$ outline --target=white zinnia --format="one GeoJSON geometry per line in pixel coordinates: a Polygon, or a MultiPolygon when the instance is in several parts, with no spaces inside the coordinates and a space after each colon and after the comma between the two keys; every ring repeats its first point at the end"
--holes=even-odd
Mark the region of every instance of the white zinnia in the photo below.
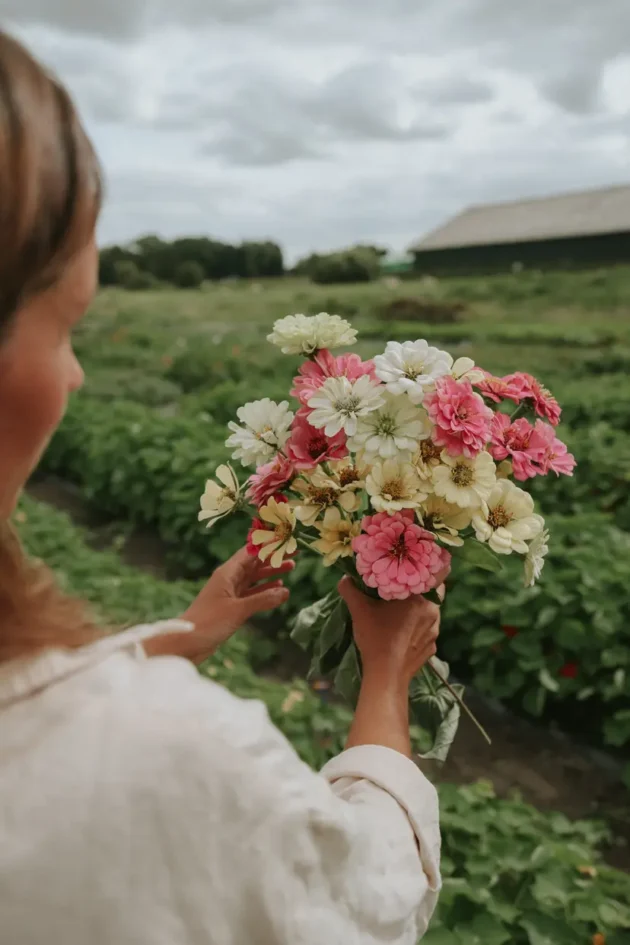
{"type": "Polygon", "coordinates": [[[417,508],[421,501],[427,498],[426,492],[422,492],[420,480],[414,467],[410,464],[391,459],[381,463],[376,463],[367,477],[366,488],[372,505],[378,512],[393,512],[408,508],[417,508]]]}
{"type": "Polygon", "coordinates": [[[392,341],[388,342],[384,354],[374,358],[376,376],[385,384],[392,394],[407,394],[414,404],[420,404],[429,390],[433,389],[437,380],[450,373],[453,366],[453,357],[446,352],[431,346],[424,339],[413,342],[409,341],[402,343],[392,341]]]}
{"type": "Polygon", "coordinates": [[[198,521],[208,521],[208,529],[217,521],[230,513],[237,507],[240,491],[240,486],[237,478],[231,467],[227,465],[219,465],[215,474],[221,485],[212,480],[208,480],[203,494],[200,500],[201,510],[198,516],[198,521]]]}
{"type": "Polygon", "coordinates": [[[353,452],[362,452],[367,463],[377,459],[396,458],[410,460],[418,447],[418,443],[429,436],[431,425],[428,415],[425,410],[410,403],[406,395],[393,395],[386,391],[384,395],[385,402],[383,406],[359,420],[356,433],[348,442],[348,448],[353,452]]]}
{"type": "Polygon", "coordinates": [[[294,414],[290,411],[288,402],[284,401],[279,404],[267,398],[244,404],[236,412],[242,426],[230,420],[228,427],[232,432],[225,445],[233,450],[233,459],[239,459],[244,466],[253,465],[257,466],[271,461],[284,446],[289,437],[294,414]]]}
{"type": "Polygon", "coordinates": [[[329,378],[322,385],[309,399],[308,406],[311,411],[308,420],[313,427],[323,429],[326,436],[331,437],[343,430],[347,436],[355,436],[359,419],[380,408],[384,404],[383,390],[372,381],[368,375],[364,375],[352,382],[346,376],[329,378]]]}
{"type": "Polygon", "coordinates": [[[532,587],[541,576],[545,563],[545,557],[548,552],[549,531],[543,527],[530,543],[528,549],[524,564],[524,578],[526,587],[532,587]]]}
{"type": "Polygon", "coordinates": [[[496,467],[489,453],[483,451],[473,458],[463,456],[452,456],[443,450],[440,464],[432,469],[433,492],[448,502],[464,508],[477,509],[488,501],[496,482],[496,467]]]}
{"type": "Polygon", "coordinates": [[[498,480],[485,506],[474,513],[472,523],[478,540],[489,544],[490,548],[498,554],[510,554],[514,552],[526,554],[528,550],[527,542],[538,535],[544,527],[544,521],[541,516],[534,513],[534,501],[530,494],[519,488],[509,480],[498,480]]]}
{"type": "Polygon", "coordinates": [[[313,316],[301,314],[290,315],[276,321],[267,340],[280,348],[283,353],[310,356],[320,349],[331,349],[353,345],[356,341],[357,331],[345,320],[336,315],[321,313],[313,316]]]}

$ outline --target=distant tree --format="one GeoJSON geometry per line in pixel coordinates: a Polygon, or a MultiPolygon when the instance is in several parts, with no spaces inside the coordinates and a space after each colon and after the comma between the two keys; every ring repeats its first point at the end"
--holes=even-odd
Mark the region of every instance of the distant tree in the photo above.
{"type": "Polygon", "coordinates": [[[99,281],[102,286],[110,286],[119,284],[118,264],[129,262],[137,268],[137,265],[134,254],[129,250],[115,245],[101,251],[99,259],[99,281]]]}
{"type": "Polygon", "coordinates": [[[247,277],[252,278],[276,277],[284,275],[284,264],[282,251],[279,245],[270,241],[264,242],[247,242],[242,244],[241,249],[244,255],[245,267],[245,273],[247,277]]]}
{"type": "Polygon", "coordinates": [[[202,265],[198,261],[191,260],[179,264],[175,272],[174,278],[174,282],[179,288],[188,289],[200,288],[204,280],[204,270],[202,265]]]}
{"type": "Polygon", "coordinates": [[[139,270],[149,274],[159,281],[177,284],[177,274],[183,264],[194,263],[202,269],[202,279],[217,280],[228,278],[261,278],[279,276],[284,274],[284,262],[281,247],[272,241],[257,242],[253,241],[237,245],[222,242],[205,237],[186,237],[167,242],[154,235],[147,235],[140,238],[128,247],[112,246],[101,251],[100,270],[101,285],[117,285],[116,262],[132,262],[139,270]]]}
{"type": "Polygon", "coordinates": [[[293,274],[303,276],[311,277],[314,270],[317,266],[319,262],[323,257],[320,254],[314,253],[308,256],[298,260],[292,270],[293,274]]]}

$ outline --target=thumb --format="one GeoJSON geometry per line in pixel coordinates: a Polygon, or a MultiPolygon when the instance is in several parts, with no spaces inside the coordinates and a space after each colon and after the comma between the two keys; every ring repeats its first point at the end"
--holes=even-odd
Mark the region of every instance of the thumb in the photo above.
{"type": "Polygon", "coordinates": [[[365,603],[365,596],[359,589],[349,575],[345,575],[338,584],[338,592],[347,605],[350,611],[356,609],[365,603]]]}
{"type": "Polygon", "coordinates": [[[289,596],[289,590],[285,587],[281,585],[265,588],[249,594],[241,600],[243,619],[247,619],[257,613],[274,609],[280,606],[288,600],[289,596]]]}

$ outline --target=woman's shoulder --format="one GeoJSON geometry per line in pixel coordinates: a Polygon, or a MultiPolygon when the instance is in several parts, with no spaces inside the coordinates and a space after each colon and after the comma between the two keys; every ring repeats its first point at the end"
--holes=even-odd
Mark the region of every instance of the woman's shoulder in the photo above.
{"type": "MultiPolygon", "coordinates": [[[[274,732],[264,705],[258,701],[240,699],[223,687],[200,673],[189,661],[175,656],[147,657],[141,643],[159,632],[173,632],[174,622],[167,622],[153,627],[136,628],[120,635],[86,671],[85,685],[93,691],[100,689],[107,697],[109,712],[116,716],[123,732],[128,738],[134,731],[144,739],[168,740],[172,736],[178,743],[216,736],[223,742],[229,739],[231,745],[248,744],[254,739],[269,737],[270,730],[274,732]],[[101,684],[95,686],[97,676],[101,684]]],[[[187,629],[182,623],[180,629],[187,629]]]]}

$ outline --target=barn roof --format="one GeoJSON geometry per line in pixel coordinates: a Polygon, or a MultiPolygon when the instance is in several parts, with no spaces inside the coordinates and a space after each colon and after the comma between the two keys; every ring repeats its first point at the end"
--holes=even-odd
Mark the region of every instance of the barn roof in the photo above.
{"type": "Polygon", "coordinates": [[[506,203],[475,206],[469,208],[429,234],[411,248],[414,252],[471,246],[532,242],[548,239],[584,236],[630,231],[630,184],[591,191],[524,200],[506,203]]]}

